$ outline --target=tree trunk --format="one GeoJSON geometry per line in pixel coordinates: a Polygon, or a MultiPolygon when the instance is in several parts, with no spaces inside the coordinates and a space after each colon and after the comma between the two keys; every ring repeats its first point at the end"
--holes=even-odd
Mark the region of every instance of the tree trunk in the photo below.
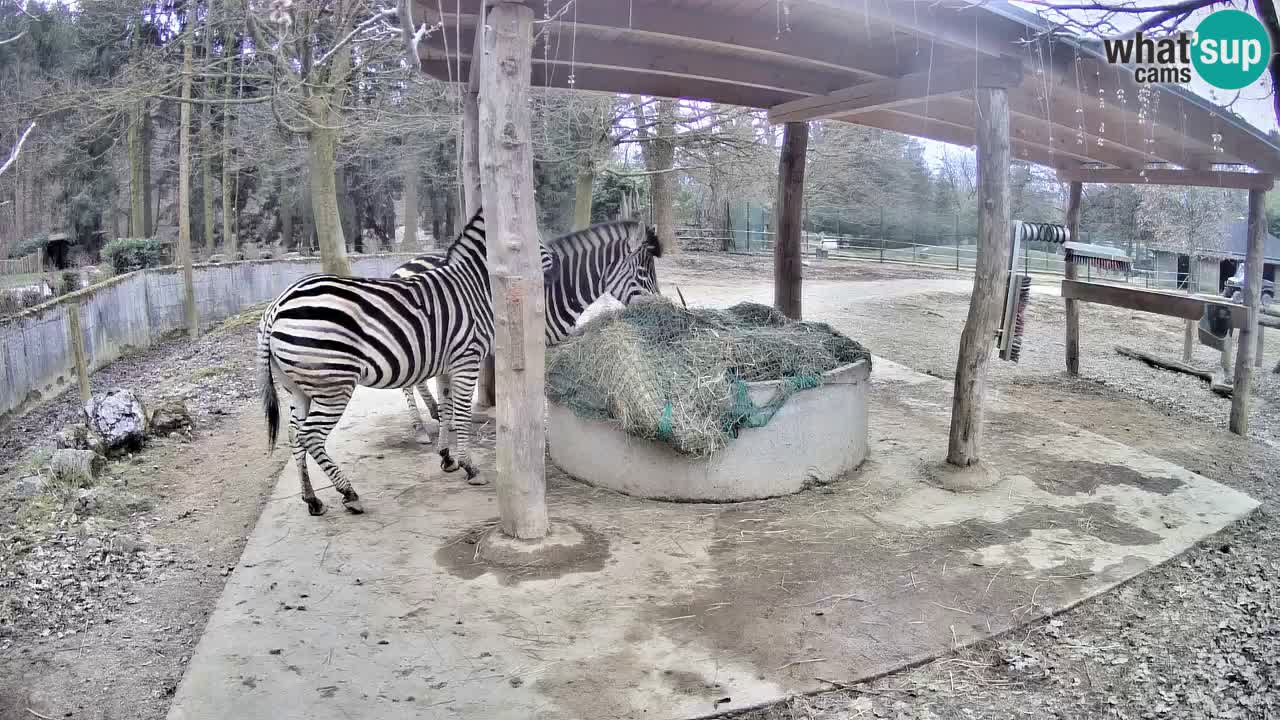
{"type": "Polygon", "coordinates": [[[127,131],[127,144],[130,172],[130,213],[129,232],[131,237],[139,238],[148,237],[148,213],[149,209],[146,166],[148,162],[144,132],[145,103],[139,103],[130,115],[127,131]]]}
{"type": "Polygon", "coordinates": [[[444,195],[445,208],[444,213],[444,234],[446,246],[454,240],[457,234],[455,222],[457,218],[456,197],[456,193],[447,191],[444,195]]]}
{"type": "Polygon", "coordinates": [[[446,246],[447,242],[443,236],[443,223],[444,203],[440,193],[448,192],[440,188],[440,181],[432,181],[429,193],[429,200],[431,216],[432,236],[432,245],[438,248],[446,246]]]}
{"type": "Polygon", "coordinates": [[[403,209],[402,224],[404,228],[402,239],[402,248],[419,248],[417,239],[419,206],[418,178],[420,170],[418,161],[416,157],[409,155],[404,167],[403,188],[403,209]]]}
{"type": "Polygon", "coordinates": [[[966,323],[962,333],[954,383],[953,410],[951,419],[947,460],[952,465],[966,467],[979,463],[986,378],[995,328],[1001,316],[1003,279],[1008,270],[1010,247],[1009,241],[1010,203],[1009,182],[1010,148],[1008,94],[1006,89],[981,87],[976,90],[976,124],[979,219],[978,224],[978,250],[973,291],[966,323]]]}
{"type": "Polygon", "coordinates": [[[543,290],[535,209],[529,104],[533,10],[529,6],[501,1],[490,12],[481,72],[480,118],[480,160],[496,331],[494,353],[503,390],[497,409],[498,442],[496,454],[498,500],[501,530],[505,535],[520,539],[539,539],[547,535],[548,521],[545,499],[545,397],[544,392],[545,358],[543,290]]]}
{"type": "MultiPolygon", "coordinates": [[[[325,127],[313,127],[308,135],[310,156],[311,202],[314,224],[323,272],[341,275],[351,275],[338,203],[336,181],[336,130],[325,127]]],[[[322,100],[315,103],[311,115],[321,125],[327,125],[331,120],[327,111],[328,103],[322,100]]]]}
{"type": "MultiPolygon", "coordinates": [[[[646,169],[649,173],[650,203],[659,240],[666,254],[679,252],[674,225],[675,179],[673,175],[675,148],[675,100],[658,100],[657,105],[655,130],[652,134],[645,131],[646,139],[643,146],[646,169]]],[[[634,96],[633,101],[636,107],[637,124],[643,127],[648,124],[638,97],[634,96]]]]}
{"type": "Polygon", "coordinates": [[[1265,206],[1266,190],[1249,190],[1248,241],[1245,270],[1242,276],[1244,283],[1244,303],[1247,310],[1246,324],[1238,330],[1238,348],[1235,360],[1234,385],[1229,423],[1229,430],[1237,435],[1248,436],[1248,409],[1253,369],[1252,355],[1255,350],[1255,333],[1259,332],[1260,294],[1263,278],[1264,254],[1267,229],[1265,206]]]}
{"type": "Polygon", "coordinates": [[[581,230],[591,225],[592,215],[592,197],[594,173],[590,167],[586,166],[579,169],[576,182],[575,201],[573,220],[573,230],[581,230]]]}
{"type": "Polygon", "coordinates": [[[775,268],[774,283],[775,295],[774,306],[783,314],[795,320],[801,320],[801,294],[803,273],[801,240],[802,236],[802,212],[808,133],[808,124],[804,122],[788,122],[785,126],[778,173],[776,222],[777,234],[774,257],[775,268]]]}
{"type": "MultiPolygon", "coordinates": [[[[1066,327],[1065,332],[1065,361],[1068,374],[1075,376],[1079,374],[1079,303],[1073,299],[1066,299],[1065,304],[1066,327]]],[[[1068,205],[1066,213],[1066,225],[1072,241],[1080,241],[1078,236],[1082,197],[1082,183],[1078,181],[1070,182],[1068,205]]],[[[1064,267],[1065,279],[1073,280],[1077,278],[1077,266],[1068,257],[1064,267]]]]}
{"type": "Polygon", "coordinates": [[[143,201],[143,237],[155,237],[159,208],[159,202],[158,198],[160,187],[156,187],[157,199],[153,202],[151,191],[153,185],[152,178],[152,158],[154,125],[150,115],[150,109],[144,101],[142,108],[141,135],[141,190],[143,201]]]}
{"type": "MultiPolygon", "coordinates": [[[[188,336],[194,339],[199,335],[199,327],[193,279],[191,217],[191,155],[192,151],[191,130],[192,107],[190,102],[192,90],[192,46],[191,29],[187,30],[183,42],[183,72],[181,90],[182,101],[180,108],[178,218],[179,229],[178,258],[181,265],[184,289],[184,304],[188,336]]],[[[194,7],[188,13],[189,21],[194,15],[194,7]]]]}
{"type": "MultiPolygon", "coordinates": [[[[212,255],[215,250],[212,157],[216,144],[213,137],[212,114],[212,106],[206,102],[201,108],[202,121],[200,134],[202,211],[203,215],[203,238],[206,248],[206,255],[212,255]]],[[[212,34],[211,30],[212,8],[207,6],[204,27],[204,56],[206,63],[212,56],[212,34]]],[[[203,97],[207,100],[212,98],[213,82],[206,78],[201,83],[203,97]]]]}

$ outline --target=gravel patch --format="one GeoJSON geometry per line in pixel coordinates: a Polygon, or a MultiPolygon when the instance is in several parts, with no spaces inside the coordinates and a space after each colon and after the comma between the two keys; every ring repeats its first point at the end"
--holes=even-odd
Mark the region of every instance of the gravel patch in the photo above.
{"type": "MultiPolygon", "coordinates": [[[[171,397],[183,398],[197,427],[207,427],[218,422],[247,398],[255,397],[256,385],[253,364],[256,323],[260,310],[239,315],[213,328],[192,344],[182,332],[171,334],[148,349],[120,359],[90,376],[94,393],[114,387],[132,388],[145,402],[171,397]]],[[[56,398],[30,411],[0,430],[0,468],[13,468],[23,463],[33,452],[54,447],[53,434],[67,424],[81,421],[82,408],[77,389],[71,388],[56,398]]],[[[0,478],[0,496],[8,485],[0,478]]]]}
{"type": "MultiPolygon", "coordinates": [[[[1181,356],[1183,326],[1180,320],[1096,305],[1081,306],[1081,377],[1065,375],[1062,300],[1053,296],[1033,295],[1019,364],[992,360],[989,391],[1183,466],[1253,495],[1263,506],[1258,512],[1160,568],[1144,573],[1122,587],[1059,616],[879,680],[739,715],[752,720],[875,718],[1280,718],[1280,545],[1280,378],[1269,371],[1280,361],[1280,342],[1272,341],[1254,391],[1248,441],[1225,432],[1231,401],[1212,395],[1206,383],[1192,377],[1152,368],[1114,352],[1117,344],[1173,358],[1181,356]]],[[[939,377],[952,377],[968,301],[966,295],[937,293],[806,309],[806,316],[831,322],[878,354],[939,377]]],[[[1218,353],[1197,345],[1194,364],[1214,368],[1218,353]]]]}

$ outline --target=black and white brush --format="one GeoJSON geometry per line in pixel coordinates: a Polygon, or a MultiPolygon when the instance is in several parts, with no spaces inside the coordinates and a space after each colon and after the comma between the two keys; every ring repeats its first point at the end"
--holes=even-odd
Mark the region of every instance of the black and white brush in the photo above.
{"type": "Polygon", "coordinates": [[[1017,294],[1012,336],[1009,345],[1007,353],[1009,361],[1017,363],[1020,356],[1024,331],[1026,309],[1029,303],[1031,288],[1031,278],[1027,276],[1018,276],[1020,283],[1017,294]]]}

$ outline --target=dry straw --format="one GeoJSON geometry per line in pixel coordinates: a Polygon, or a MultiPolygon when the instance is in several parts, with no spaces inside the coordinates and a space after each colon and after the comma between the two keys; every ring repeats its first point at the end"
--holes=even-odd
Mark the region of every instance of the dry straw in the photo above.
{"type": "Polygon", "coordinates": [[[548,352],[547,387],[549,399],[572,408],[579,416],[615,420],[631,435],[665,442],[683,454],[705,457],[724,447],[741,426],[762,426],[793,391],[818,385],[824,372],[871,356],[861,345],[822,323],[792,321],[768,306],[745,302],[724,310],[682,308],[661,297],[607,313],[590,322],[580,335],[548,352]],[[747,396],[745,382],[788,380],[772,402],[763,407],[753,406],[747,396]]]}

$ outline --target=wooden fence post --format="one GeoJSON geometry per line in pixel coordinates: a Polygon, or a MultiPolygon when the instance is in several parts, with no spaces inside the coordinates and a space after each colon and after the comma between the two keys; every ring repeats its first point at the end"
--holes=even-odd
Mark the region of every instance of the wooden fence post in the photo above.
{"type": "Polygon", "coordinates": [[[785,126],[778,173],[776,225],[777,229],[774,247],[774,306],[783,314],[795,320],[801,320],[802,302],[801,294],[803,271],[801,251],[801,224],[805,166],[809,130],[807,122],[787,122],[785,126]]]}
{"type": "Polygon", "coordinates": [[[1239,329],[1239,344],[1236,355],[1232,403],[1229,424],[1230,431],[1239,435],[1247,435],[1249,394],[1251,389],[1255,335],[1259,328],[1260,292],[1262,283],[1264,246],[1266,235],[1265,201],[1266,190],[1249,190],[1248,245],[1244,277],[1247,318],[1244,326],[1239,329]]]}
{"type": "Polygon", "coordinates": [[[66,307],[70,336],[78,382],[81,401],[86,403],[91,397],[91,387],[89,377],[89,371],[82,327],[80,306],[79,302],[70,302],[66,307]]]}
{"type": "MultiPolygon", "coordinates": [[[[460,228],[473,216],[482,203],[479,150],[479,96],[481,56],[474,55],[469,70],[469,76],[462,104],[463,116],[462,120],[463,150],[462,166],[464,210],[465,215],[459,224],[460,228]]],[[[490,354],[483,361],[476,391],[476,408],[480,409],[493,407],[496,403],[495,358],[490,354]]],[[[478,50],[484,48],[484,22],[478,22],[473,47],[478,50]]],[[[478,17],[484,18],[485,2],[480,0],[478,17]]]]}
{"type": "Polygon", "coordinates": [[[978,244],[974,283],[967,319],[961,338],[954,383],[953,408],[950,426],[947,462],[953,465],[965,467],[979,463],[986,378],[996,325],[1000,320],[1005,275],[1010,264],[1010,204],[1009,187],[1010,139],[1008,93],[1005,88],[979,87],[975,90],[976,106],[976,142],[979,217],[978,222],[978,244]]]}
{"type": "Polygon", "coordinates": [[[545,308],[535,209],[529,105],[533,9],[517,2],[499,2],[490,9],[481,63],[479,109],[479,158],[486,219],[487,248],[495,318],[496,376],[504,389],[497,405],[497,491],[501,530],[507,536],[525,540],[544,538],[548,529],[544,477],[545,429],[545,308]]]}
{"type": "MultiPolygon", "coordinates": [[[[1079,374],[1079,303],[1073,299],[1066,299],[1065,304],[1066,327],[1065,332],[1066,356],[1065,360],[1068,374],[1075,376],[1079,374]]],[[[1069,187],[1069,196],[1066,217],[1066,225],[1072,241],[1078,241],[1082,196],[1082,181],[1071,181],[1069,187]]],[[[1065,257],[1064,272],[1065,279],[1074,280],[1078,277],[1077,268],[1068,251],[1065,257]]]]}

